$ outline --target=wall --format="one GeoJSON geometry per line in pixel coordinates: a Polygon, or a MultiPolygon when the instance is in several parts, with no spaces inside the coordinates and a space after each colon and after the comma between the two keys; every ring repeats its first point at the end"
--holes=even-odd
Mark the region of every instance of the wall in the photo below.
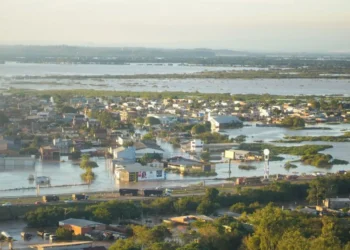
{"type": "Polygon", "coordinates": [[[138,181],[158,180],[164,180],[165,178],[164,170],[160,169],[154,169],[156,170],[148,171],[139,171],[138,174],[138,181]]]}
{"type": "Polygon", "coordinates": [[[28,157],[5,157],[1,158],[0,156],[0,170],[10,170],[19,169],[30,168],[34,168],[35,164],[35,159],[28,157]]]}

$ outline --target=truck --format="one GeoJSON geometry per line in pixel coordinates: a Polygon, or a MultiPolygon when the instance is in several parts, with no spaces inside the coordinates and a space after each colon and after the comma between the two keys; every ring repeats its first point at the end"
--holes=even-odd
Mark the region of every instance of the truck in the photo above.
{"type": "Polygon", "coordinates": [[[236,185],[259,185],[263,182],[261,182],[261,178],[259,177],[240,177],[236,179],[236,185]]]}
{"type": "Polygon", "coordinates": [[[37,235],[41,237],[43,237],[45,233],[45,231],[37,231],[37,235]]]}
{"type": "Polygon", "coordinates": [[[140,190],[136,189],[127,189],[123,188],[125,189],[119,189],[120,196],[130,195],[135,196],[139,195],[138,194],[138,191],[140,190]]]}
{"type": "Polygon", "coordinates": [[[84,194],[72,194],[72,199],[75,200],[88,200],[89,196],[84,194]]]}
{"type": "Polygon", "coordinates": [[[55,195],[48,195],[41,197],[43,198],[43,202],[48,203],[46,202],[50,202],[59,201],[59,197],[55,195]]]}
{"type": "Polygon", "coordinates": [[[171,189],[166,188],[164,191],[163,195],[166,196],[172,196],[173,190],[171,189]]]}
{"type": "Polygon", "coordinates": [[[144,190],[139,190],[139,194],[146,197],[151,196],[163,196],[163,190],[157,189],[142,189],[144,190]]]}

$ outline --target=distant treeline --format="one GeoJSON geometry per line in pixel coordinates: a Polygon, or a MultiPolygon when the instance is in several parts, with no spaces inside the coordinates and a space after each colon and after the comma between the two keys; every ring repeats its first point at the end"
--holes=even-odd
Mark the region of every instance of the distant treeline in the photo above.
{"type": "Polygon", "coordinates": [[[208,65],[219,65],[236,66],[241,65],[255,67],[267,67],[273,65],[279,67],[297,68],[304,67],[333,69],[346,68],[350,68],[350,55],[328,54],[329,55],[313,54],[281,54],[273,53],[268,54],[245,52],[229,50],[193,49],[176,49],[146,48],[91,47],[61,46],[0,46],[0,61],[12,61],[38,63],[77,63],[88,64],[92,63],[103,64],[147,63],[182,63],[208,65]]]}

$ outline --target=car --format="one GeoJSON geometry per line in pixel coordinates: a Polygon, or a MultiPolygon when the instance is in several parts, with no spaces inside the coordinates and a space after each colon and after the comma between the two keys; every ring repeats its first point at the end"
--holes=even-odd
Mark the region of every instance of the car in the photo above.
{"type": "Polygon", "coordinates": [[[65,200],[64,203],[73,203],[75,201],[71,200],[65,200]]]}
{"type": "Polygon", "coordinates": [[[39,201],[37,201],[33,204],[37,205],[41,205],[43,203],[39,201]]]}
{"type": "Polygon", "coordinates": [[[13,205],[9,202],[5,202],[7,203],[2,204],[3,207],[10,206],[11,206],[13,205]]]}

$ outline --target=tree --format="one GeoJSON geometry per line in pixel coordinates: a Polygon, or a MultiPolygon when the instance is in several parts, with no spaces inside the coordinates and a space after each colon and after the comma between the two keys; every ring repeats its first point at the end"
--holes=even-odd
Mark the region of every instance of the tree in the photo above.
{"type": "Polygon", "coordinates": [[[67,241],[71,241],[73,238],[73,233],[72,231],[68,229],[63,227],[60,227],[56,230],[55,235],[57,236],[58,240],[67,241]]]}
{"type": "Polygon", "coordinates": [[[301,128],[305,127],[305,123],[304,119],[303,119],[299,117],[295,117],[287,116],[282,121],[281,125],[285,127],[294,128],[301,128]]]}
{"type": "Polygon", "coordinates": [[[81,157],[81,161],[80,166],[82,169],[90,169],[98,167],[98,164],[94,161],[90,161],[90,157],[88,155],[84,155],[81,157]]]}
{"type": "Polygon", "coordinates": [[[99,222],[107,224],[111,223],[112,219],[112,217],[110,213],[107,208],[103,207],[99,207],[93,211],[93,216],[94,220],[98,221],[99,222]]]}
{"type": "Polygon", "coordinates": [[[204,133],[207,131],[206,126],[203,124],[197,124],[193,126],[191,130],[191,134],[194,135],[196,135],[204,133]]]}
{"type": "Polygon", "coordinates": [[[310,247],[310,241],[303,236],[298,229],[294,229],[289,230],[284,233],[277,246],[277,250],[311,250],[310,247]]]}
{"type": "Polygon", "coordinates": [[[142,140],[147,140],[145,141],[150,140],[155,140],[155,137],[153,133],[150,132],[142,136],[142,140]]]}
{"type": "Polygon", "coordinates": [[[161,124],[161,121],[158,119],[154,117],[150,116],[151,117],[146,117],[145,122],[144,121],[145,125],[154,126],[152,125],[157,125],[161,124]]]}
{"type": "Polygon", "coordinates": [[[4,112],[0,111],[0,126],[4,126],[5,124],[9,123],[9,119],[5,114],[4,112]]]}
{"type": "Polygon", "coordinates": [[[205,196],[204,199],[209,201],[212,202],[216,202],[218,197],[219,193],[218,189],[214,188],[207,188],[205,192],[205,196]]]}
{"type": "Polygon", "coordinates": [[[61,109],[61,113],[77,113],[77,110],[74,108],[70,106],[63,106],[61,109]]]}
{"type": "Polygon", "coordinates": [[[208,152],[202,152],[200,156],[202,160],[202,161],[207,162],[211,161],[210,160],[210,153],[208,152]]]}
{"type": "Polygon", "coordinates": [[[133,238],[130,238],[126,239],[121,239],[117,240],[114,244],[109,247],[109,250],[141,250],[141,246],[140,246],[137,244],[135,242],[133,238]]]}
{"type": "Polygon", "coordinates": [[[254,225],[254,234],[248,237],[245,241],[245,245],[248,250],[253,250],[257,249],[264,250],[270,250],[277,249],[277,246],[286,228],[287,228],[291,225],[293,221],[291,217],[284,211],[280,209],[275,207],[270,203],[264,209],[258,210],[249,217],[249,222],[254,225]]]}
{"type": "Polygon", "coordinates": [[[216,208],[214,203],[211,202],[207,200],[203,200],[198,206],[197,209],[197,213],[207,215],[213,214],[214,213],[216,208]]]}

